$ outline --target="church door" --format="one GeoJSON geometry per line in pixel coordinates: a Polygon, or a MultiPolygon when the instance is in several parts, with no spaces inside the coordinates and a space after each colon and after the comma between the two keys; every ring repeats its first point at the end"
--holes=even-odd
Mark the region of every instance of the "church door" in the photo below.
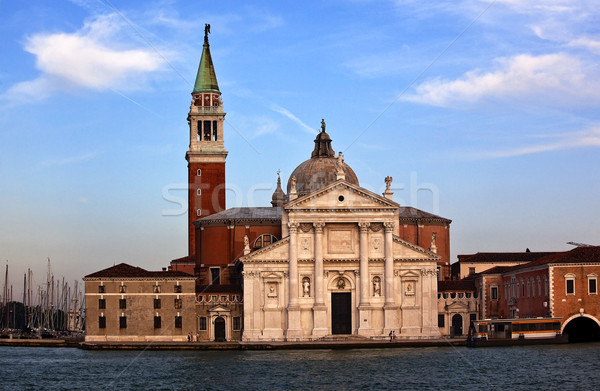
{"type": "Polygon", "coordinates": [[[341,293],[331,293],[332,325],[332,334],[351,334],[351,292],[345,292],[341,293]]]}
{"type": "Polygon", "coordinates": [[[455,314],[452,318],[453,335],[454,335],[458,336],[463,334],[462,329],[463,320],[461,315],[457,314],[455,314]]]}
{"type": "Polygon", "coordinates": [[[225,322],[224,318],[219,316],[215,319],[214,324],[215,341],[218,342],[222,342],[226,340],[225,335],[225,322]]]}

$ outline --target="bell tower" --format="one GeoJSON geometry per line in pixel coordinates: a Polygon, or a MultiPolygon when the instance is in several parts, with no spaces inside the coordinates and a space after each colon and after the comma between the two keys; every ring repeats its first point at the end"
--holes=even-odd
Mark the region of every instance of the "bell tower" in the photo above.
{"type": "Polygon", "coordinates": [[[223,126],[225,115],[215,72],[210,52],[208,37],[210,30],[210,25],[206,23],[202,54],[194,86],[188,119],[190,131],[190,138],[189,149],[186,154],[188,164],[188,242],[189,256],[194,257],[196,253],[194,220],[216,213],[225,209],[225,163],[228,152],[224,147],[223,126]]]}

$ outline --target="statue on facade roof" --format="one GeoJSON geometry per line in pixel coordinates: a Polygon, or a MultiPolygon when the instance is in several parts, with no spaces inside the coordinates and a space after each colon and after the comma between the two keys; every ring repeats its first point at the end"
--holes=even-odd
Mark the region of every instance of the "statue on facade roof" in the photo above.
{"type": "Polygon", "coordinates": [[[325,132],[326,126],[324,119],[322,119],[321,124],[321,132],[325,132]]]}
{"type": "Polygon", "coordinates": [[[210,35],[210,24],[205,24],[205,35],[206,37],[209,33],[210,35]]]}
{"type": "Polygon", "coordinates": [[[386,176],[385,181],[386,187],[386,191],[389,191],[390,189],[391,184],[393,179],[391,176],[386,176]]]}

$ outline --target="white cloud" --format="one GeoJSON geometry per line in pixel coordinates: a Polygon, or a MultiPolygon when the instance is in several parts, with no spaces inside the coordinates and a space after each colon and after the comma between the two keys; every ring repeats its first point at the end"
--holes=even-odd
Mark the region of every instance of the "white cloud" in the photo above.
{"type": "Polygon", "coordinates": [[[593,127],[583,131],[575,132],[565,135],[560,135],[557,141],[527,146],[495,151],[490,151],[477,154],[473,158],[503,158],[527,155],[555,151],[570,149],[590,147],[600,147],[600,127],[593,127]]]}
{"type": "Polygon", "coordinates": [[[581,37],[571,40],[568,44],[568,46],[576,47],[580,47],[585,49],[595,54],[600,54],[600,40],[596,40],[585,37],[581,37]]]}
{"type": "Polygon", "coordinates": [[[15,101],[24,100],[32,97],[43,98],[58,90],[67,90],[77,88],[83,88],[103,91],[115,88],[130,90],[138,88],[144,75],[161,69],[162,60],[154,51],[148,48],[132,47],[123,41],[122,21],[116,14],[97,16],[94,20],[86,22],[80,31],[72,33],[40,33],[27,38],[24,49],[36,57],[36,67],[42,74],[36,79],[15,84],[5,94],[5,98],[15,101]]]}
{"type": "Polygon", "coordinates": [[[487,98],[520,100],[536,98],[538,102],[568,104],[580,104],[600,100],[600,84],[597,77],[586,74],[586,64],[577,58],[563,53],[536,56],[523,54],[507,58],[496,59],[497,66],[495,70],[485,72],[478,70],[469,71],[456,80],[448,80],[439,78],[425,82],[417,86],[414,94],[402,97],[402,99],[415,102],[439,106],[450,106],[466,102],[473,103],[487,98]]]}

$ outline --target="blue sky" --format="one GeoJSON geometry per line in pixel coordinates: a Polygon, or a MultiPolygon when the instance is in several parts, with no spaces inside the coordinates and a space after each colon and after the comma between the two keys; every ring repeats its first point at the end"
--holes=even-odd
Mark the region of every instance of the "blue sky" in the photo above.
{"type": "Polygon", "coordinates": [[[568,250],[567,241],[599,244],[600,174],[600,5],[597,1],[525,0],[382,1],[354,0],[216,2],[55,0],[0,3],[0,190],[0,261],[9,260],[12,282],[19,287],[25,268],[32,267],[38,281],[43,281],[47,257],[51,257],[54,273],[72,280],[122,261],[154,270],[187,253],[186,217],[177,201],[185,201],[187,124],[190,95],[201,52],[204,23],[211,23],[211,49],[226,113],[228,206],[268,206],[279,168],[285,181],[296,166],[309,157],[321,118],[325,118],[335,151],[342,151],[364,187],[379,193],[385,189],[384,176],[392,175],[395,200],[451,219],[451,256],[479,251],[568,250]]]}

